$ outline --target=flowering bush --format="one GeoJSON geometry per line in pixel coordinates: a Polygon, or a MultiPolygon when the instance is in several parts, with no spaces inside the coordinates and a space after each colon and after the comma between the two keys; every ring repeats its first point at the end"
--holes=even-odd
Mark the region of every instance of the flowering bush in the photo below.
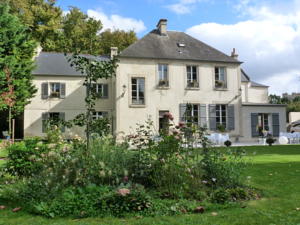
{"type": "Polygon", "coordinates": [[[30,211],[50,217],[72,215],[78,217],[98,215],[107,215],[122,216],[132,213],[140,215],[169,215],[194,211],[188,205],[188,201],[195,203],[195,200],[210,200],[214,202],[223,202],[249,198],[248,191],[244,188],[240,173],[246,164],[242,159],[243,151],[239,150],[211,148],[206,136],[206,130],[191,123],[183,123],[175,124],[173,116],[166,112],[165,117],[168,124],[158,137],[152,121],[148,120],[145,124],[140,124],[135,133],[127,137],[125,143],[117,144],[112,136],[92,137],[89,149],[84,140],[77,136],[71,141],[67,143],[63,141],[58,130],[53,130],[53,138],[48,138],[59,142],[44,144],[40,141],[28,140],[14,146],[17,155],[16,159],[24,158],[24,165],[19,167],[11,166],[12,171],[6,170],[14,175],[13,171],[19,171],[15,174],[29,174],[26,179],[19,179],[13,189],[6,189],[5,194],[0,196],[11,196],[12,200],[24,203],[30,211]],[[181,205],[176,203],[180,199],[185,199],[181,205]],[[29,161],[32,168],[26,169],[29,161]]]}
{"type": "Polygon", "coordinates": [[[40,170],[42,166],[41,159],[42,155],[49,150],[48,146],[42,143],[39,138],[32,138],[28,139],[25,139],[24,142],[17,142],[7,147],[8,153],[8,160],[4,167],[4,171],[12,175],[17,176],[23,176],[27,177],[31,176],[40,170]]]}

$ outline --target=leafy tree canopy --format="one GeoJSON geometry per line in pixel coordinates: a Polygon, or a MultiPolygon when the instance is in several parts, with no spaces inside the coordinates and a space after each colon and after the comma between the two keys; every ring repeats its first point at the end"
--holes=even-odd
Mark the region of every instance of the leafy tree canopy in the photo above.
{"type": "Polygon", "coordinates": [[[69,52],[91,53],[96,55],[103,54],[109,54],[112,46],[117,47],[122,50],[137,40],[136,34],[132,31],[127,32],[119,30],[113,31],[107,30],[101,33],[102,29],[102,22],[90,17],[75,7],[70,7],[68,14],[63,14],[62,9],[56,5],[56,0],[0,0],[0,2],[8,2],[11,8],[10,12],[19,17],[22,22],[31,29],[33,38],[39,42],[44,51],[69,52]]]}
{"type": "Polygon", "coordinates": [[[10,107],[15,115],[23,111],[24,107],[28,104],[30,100],[33,96],[36,90],[32,82],[32,71],[34,67],[33,57],[36,44],[32,39],[26,27],[21,23],[17,17],[9,13],[9,5],[0,3],[0,55],[0,110],[6,110],[10,107]]]}

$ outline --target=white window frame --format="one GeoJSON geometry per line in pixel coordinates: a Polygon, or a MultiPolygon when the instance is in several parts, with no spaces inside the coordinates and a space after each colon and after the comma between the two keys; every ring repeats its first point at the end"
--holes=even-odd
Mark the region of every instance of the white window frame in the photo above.
{"type": "MultiPolygon", "coordinates": [[[[198,125],[200,121],[199,113],[200,111],[200,104],[188,104],[192,106],[191,115],[189,116],[193,119],[190,119],[193,121],[188,121],[187,115],[185,115],[184,120],[187,123],[197,124],[198,125]],[[196,121],[195,122],[195,117],[198,120],[196,121]],[[197,109],[194,108],[196,105],[197,109]]],[[[185,114],[189,111],[188,110],[187,108],[185,114]]],[[[187,106],[188,108],[188,105],[187,106]]]]}
{"type": "Polygon", "coordinates": [[[161,87],[169,87],[169,65],[167,64],[158,64],[158,86],[161,87]]]}
{"type": "Polygon", "coordinates": [[[108,112],[106,111],[94,111],[92,114],[92,119],[94,120],[102,118],[108,117],[108,112]]]}
{"type": "Polygon", "coordinates": [[[228,105],[224,104],[217,104],[216,107],[216,127],[218,127],[218,125],[223,125],[225,128],[226,130],[228,123],[228,105]],[[225,116],[222,115],[223,112],[225,112],[225,116]],[[219,122],[218,123],[217,118],[219,118],[219,122]],[[221,107],[225,107],[225,109],[223,108],[221,107]]]}
{"type": "Polygon", "coordinates": [[[214,69],[215,81],[215,88],[227,88],[227,78],[226,67],[218,66],[217,65],[214,69]],[[217,86],[218,82],[222,82],[224,84],[219,85],[218,84],[217,86]]]}
{"type": "MultiPolygon", "coordinates": [[[[96,83],[95,88],[96,86],[96,90],[95,90],[98,95],[100,92],[100,98],[106,99],[108,98],[108,94],[107,96],[104,96],[104,85],[109,85],[105,83],[96,83]]],[[[108,87],[109,89],[109,86],[108,87]]]]}
{"type": "Polygon", "coordinates": [[[263,130],[270,131],[271,126],[270,125],[270,114],[268,113],[258,113],[258,126],[261,126],[263,130]]]}
{"type": "Polygon", "coordinates": [[[145,78],[143,77],[131,77],[131,104],[134,105],[145,105],[145,78]],[[134,101],[134,99],[133,96],[134,98],[133,91],[134,93],[133,87],[134,83],[133,85],[133,79],[136,79],[136,91],[135,89],[136,94],[136,98],[134,101]],[[140,96],[141,83],[138,81],[143,80],[143,97],[140,96]]]}
{"type": "Polygon", "coordinates": [[[187,65],[186,68],[187,87],[190,88],[199,88],[199,81],[198,70],[198,66],[192,65],[187,65]],[[196,78],[194,80],[194,76],[195,74],[196,78]],[[195,71],[193,70],[195,67],[195,71]]]}
{"type": "Polygon", "coordinates": [[[57,82],[50,82],[49,85],[49,93],[50,91],[49,96],[49,98],[60,98],[61,87],[61,83],[57,82]],[[54,88],[52,87],[54,87],[57,86],[56,89],[57,87],[58,88],[58,92],[53,90],[56,88],[52,89],[54,88]],[[52,95],[55,93],[57,93],[57,95],[52,95]]]}

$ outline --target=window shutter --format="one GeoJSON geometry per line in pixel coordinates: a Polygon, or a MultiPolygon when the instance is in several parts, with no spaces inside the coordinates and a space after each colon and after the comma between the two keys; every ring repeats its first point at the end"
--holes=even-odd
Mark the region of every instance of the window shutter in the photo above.
{"type": "Polygon", "coordinates": [[[252,137],[257,137],[259,136],[258,127],[257,128],[258,124],[258,113],[251,113],[251,129],[252,137]]]}
{"type": "Polygon", "coordinates": [[[200,121],[200,127],[207,127],[206,114],[206,104],[200,104],[199,107],[200,105],[200,110],[198,111],[200,115],[198,117],[200,121]]]}
{"type": "Polygon", "coordinates": [[[212,104],[210,104],[209,107],[209,122],[210,130],[214,130],[213,131],[217,129],[216,124],[216,105],[212,104]]]}
{"type": "Polygon", "coordinates": [[[272,120],[273,136],[275,137],[279,137],[280,131],[280,124],[279,117],[279,113],[273,113],[272,116],[272,120]]]}
{"type": "Polygon", "coordinates": [[[60,83],[60,97],[61,99],[65,98],[66,94],[66,84],[64,83],[60,83]]]}
{"type": "Polygon", "coordinates": [[[228,105],[228,130],[234,130],[235,128],[235,118],[234,105],[232,104],[233,105],[228,105]]]}
{"type": "Polygon", "coordinates": [[[41,98],[43,99],[47,99],[49,94],[48,93],[49,89],[48,91],[48,83],[44,82],[46,83],[42,83],[41,86],[41,98]]]}
{"type": "Polygon", "coordinates": [[[185,113],[187,108],[186,104],[180,104],[179,107],[179,113],[180,119],[179,117],[180,121],[181,122],[185,122],[185,113]]]}
{"type": "MultiPolygon", "coordinates": [[[[60,112],[59,115],[59,117],[60,121],[64,122],[65,120],[65,113],[64,112],[60,112]]],[[[61,125],[61,131],[64,132],[65,132],[65,126],[63,125],[61,125]]]]}
{"type": "Polygon", "coordinates": [[[49,113],[42,113],[42,133],[46,133],[47,131],[47,124],[48,126],[47,122],[49,117],[49,113]]]}
{"type": "Polygon", "coordinates": [[[102,98],[108,98],[108,84],[103,84],[103,94],[102,98]]]}

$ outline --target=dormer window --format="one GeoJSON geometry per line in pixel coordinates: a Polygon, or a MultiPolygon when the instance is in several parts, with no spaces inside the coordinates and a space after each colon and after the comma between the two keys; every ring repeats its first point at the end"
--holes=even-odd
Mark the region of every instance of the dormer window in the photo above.
{"type": "Polygon", "coordinates": [[[215,88],[218,89],[223,89],[227,88],[227,83],[226,72],[226,68],[224,67],[215,67],[215,88]]]}
{"type": "Polygon", "coordinates": [[[168,65],[166,64],[159,64],[158,67],[158,87],[169,87],[168,69],[168,65]]]}

